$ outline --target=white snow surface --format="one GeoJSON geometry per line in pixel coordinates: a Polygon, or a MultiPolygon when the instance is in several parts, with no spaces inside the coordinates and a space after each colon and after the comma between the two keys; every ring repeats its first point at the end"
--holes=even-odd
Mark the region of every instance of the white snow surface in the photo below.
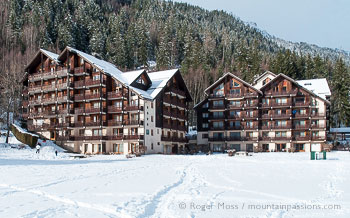
{"type": "Polygon", "coordinates": [[[69,156],[42,160],[32,149],[20,150],[0,147],[0,171],[1,175],[0,184],[0,217],[164,217],[168,218],[179,217],[301,217],[309,218],[316,217],[350,217],[350,188],[349,184],[350,172],[350,152],[335,152],[327,153],[328,160],[310,161],[310,153],[259,153],[252,156],[238,156],[230,157],[224,154],[186,156],[182,155],[149,155],[128,159],[123,156],[93,156],[83,159],[73,159],[69,156]],[[311,209],[287,210],[286,208],[248,209],[252,205],[273,205],[318,205],[330,207],[329,205],[341,205],[340,209],[311,209]]]}
{"type": "Polygon", "coordinates": [[[48,51],[44,49],[40,49],[40,51],[44,53],[48,57],[56,62],[60,62],[58,60],[59,55],[52,52],[48,51]]]}
{"type": "Polygon", "coordinates": [[[301,80],[297,80],[296,82],[303,87],[311,91],[323,99],[327,100],[326,99],[326,96],[330,96],[331,94],[330,87],[329,89],[328,83],[326,78],[323,78],[319,79],[301,80]]]}

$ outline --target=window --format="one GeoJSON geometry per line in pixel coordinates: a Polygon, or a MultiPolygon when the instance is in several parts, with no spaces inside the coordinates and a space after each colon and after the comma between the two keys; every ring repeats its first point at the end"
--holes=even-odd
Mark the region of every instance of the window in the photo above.
{"type": "Polygon", "coordinates": [[[240,138],[241,137],[241,133],[239,132],[230,132],[230,137],[233,138],[240,138]]]}
{"type": "Polygon", "coordinates": [[[240,89],[231,89],[230,92],[230,94],[235,95],[240,95],[241,91],[240,89]]]}
{"type": "Polygon", "coordinates": [[[216,96],[223,96],[224,94],[224,84],[223,83],[221,84],[217,87],[214,89],[214,93],[212,93],[216,96]]]}
{"type": "Polygon", "coordinates": [[[102,134],[102,130],[100,129],[93,129],[93,136],[101,136],[102,134]]]}
{"type": "Polygon", "coordinates": [[[153,108],[153,102],[151,102],[151,108],[153,108]]]}
{"type": "Polygon", "coordinates": [[[202,128],[208,128],[209,127],[208,123],[202,123],[202,128]]]}
{"type": "Polygon", "coordinates": [[[84,136],[85,134],[85,130],[84,129],[80,129],[79,132],[79,136],[84,136]]]}
{"type": "Polygon", "coordinates": [[[240,107],[240,101],[229,101],[229,105],[232,106],[236,107],[240,107]]]}
{"type": "Polygon", "coordinates": [[[287,121],[283,120],[281,121],[275,121],[275,125],[278,126],[287,126],[287,121]]]}
{"type": "Polygon", "coordinates": [[[208,138],[208,134],[203,134],[202,137],[203,139],[207,139],[208,138]]]}
{"type": "Polygon", "coordinates": [[[145,81],[141,78],[143,77],[139,77],[136,82],[140,84],[145,85],[145,81]]]}
{"type": "Polygon", "coordinates": [[[214,132],[213,135],[214,138],[219,139],[223,139],[224,137],[224,133],[220,132],[214,132]]]}
{"type": "Polygon", "coordinates": [[[275,133],[276,137],[286,137],[287,136],[287,132],[285,131],[276,131],[275,133]]]}
{"type": "Polygon", "coordinates": [[[100,75],[94,75],[93,78],[94,81],[96,81],[100,80],[100,75]]]}
{"type": "Polygon", "coordinates": [[[222,122],[213,122],[213,127],[216,128],[223,128],[224,127],[224,123],[222,122]]]}
{"type": "Polygon", "coordinates": [[[202,116],[204,118],[208,118],[209,117],[209,113],[203,113],[202,116]]]}
{"type": "Polygon", "coordinates": [[[153,122],[153,116],[151,116],[151,122],[153,122]]]}
{"type": "Polygon", "coordinates": [[[146,133],[146,135],[149,135],[149,130],[147,128],[146,133]]]}
{"type": "Polygon", "coordinates": [[[151,129],[151,136],[153,136],[153,129],[151,129]]]}
{"type": "Polygon", "coordinates": [[[123,135],[123,128],[114,128],[113,131],[113,135],[123,135]]]}
{"type": "Polygon", "coordinates": [[[114,106],[118,108],[122,108],[122,101],[115,101],[114,104],[114,106]]]}
{"type": "Polygon", "coordinates": [[[216,118],[223,118],[224,117],[224,113],[221,111],[217,111],[213,112],[213,117],[216,118]]]}
{"type": "Polygon", "coordinates": [[[151,143],[151,150],[155,149],[153,147],[153,143],[151,143]]]}
{"type": "Polygon", "coordinates": [[[100,108],[100,102],[96,102],[94,103],[93,104],[93,108],[100,108]]]}
{"type": "Polygon", "coordinates": [[[287,102],[287,98],[276,98],[275,101],[276,99],[276,103],[281,104],[286,104],[287,102]]]}
{"type": "Polygon", "coordinates": [[[213,101],[213,105],[214,107],[223,106],[224,104],[223,100],[219,100],[221,101],[213,101]]]}
{"type": "Polygon", "coordinates": [[[235,81],[232,79],[230,83],[230,86],[231,88],[236,87],[240,87],[240,84],[235,81]]]}
{"type": "Polygon", "coordinates": [[[124,144],[113,144],[113,151],[117,153],[123,153],[124,152],[123,145],[124,144]]]}
{"type": "Polygon", "coordinates": [[[208,102],[204,104],[203,107],[204,108],[209,108],[209,102],[208,102]]]}

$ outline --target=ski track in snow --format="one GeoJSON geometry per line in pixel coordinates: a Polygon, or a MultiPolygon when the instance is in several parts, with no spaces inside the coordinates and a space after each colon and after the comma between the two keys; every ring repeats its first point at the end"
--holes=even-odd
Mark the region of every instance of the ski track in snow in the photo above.
{"type": "Polygon", "coordinates": [[[25,192],[37,195],[54,201],[60,203],[67,205],[89,209],[95,210],[104,213],[120,217],[125,217],[125,218],[130,217],[132,217],[128,215],[123,213],[119,213],[113,208],[106,207],[96,204],[92,204],[79,201],[72,200],[67,198],[61,197],[37,190],[29,189],[27,189],[6,184],[0,184],[0,187],[7,188],[18,191],[19,192],[25,192]]]}

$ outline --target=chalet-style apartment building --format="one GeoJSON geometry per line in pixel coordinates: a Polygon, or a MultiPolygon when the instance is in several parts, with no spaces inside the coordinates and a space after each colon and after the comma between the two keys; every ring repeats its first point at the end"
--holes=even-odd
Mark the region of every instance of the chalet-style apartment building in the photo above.
{"type": "Polygon", "coordinates": [[[238,151],[301,151],[320,150],[326,141],[326,135],[328,124],[328,111],[330,92],[326,79],[320,79],[296,81],[283,74],[276,75],[270,72],[266,72],[254,81],[253,85],[247,83],[231,73],[227,73],[220,78],[213,84],[205,90],[205,99],[199,103],[194,107],[197,114],[197,144],[208,145],[212,151],[222,151],[228,149],[235,149],[238,151]]]}
{"type": "Polygon", "coordinates": [[[28,129],[41,135],[72,151],[82,153],[117,153],[121,154],[136,153],[162,153],[166,154],[183,152],[186,140],[188,105],[192,99],[178,69],[149,73],[144,70],[140,70],[129,72],[121,72],[112,64],[70,47],[66,47],[62,53],[58,55],[42,49],[36,55],[25,69],[26,73],[23,82],[23,117],[28,129]]]}

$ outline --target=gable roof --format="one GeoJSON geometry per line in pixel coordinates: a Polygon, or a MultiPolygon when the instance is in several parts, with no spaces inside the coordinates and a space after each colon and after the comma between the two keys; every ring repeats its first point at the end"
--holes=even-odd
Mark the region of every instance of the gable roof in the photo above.
{"type": "Polygon", "coordinates": [[[261,94],[262,94],[262,92],[254,87],[250,84],[241,79],[233,74],[229,72],[227,73],[226,73],[215,82],[211,85],[205,89],[205,91],[206,95],[210,88],[211,88],[216,85],[223,80],[226,76],[230,76],[234,78],[242,83],[247,86],[251,88],[257,92],[261,94]]]}
{"type": "Polygon", "coordinates": [[[310,90],[306,88],[301,85],[296,81],[286,75],[282,73],[279,74],[272,80],[268,83],[266,84],[262,87],[259,89],[261,90],[265,89],[267,86],[271,84],[275,81],[281,77],[282,77],[290,81],[296,85],[298,87],[307,92],[315,97],[316,97],[324,101],[328,104],[330,104],[331,103],[327,100],[321,97],[310,90]]]}
{"type": "Polygon", "coordinates": [[[40,54],[43,54],[44,55],[53,61],[57,63],[59,63],[58,57],[59,55],[43,49],[40,49],[34,56],[27,66],[23,69],[25,69],[25,71],[34,64],[38,62],[39,61],[40,63],[39,57],[40,59],[40,54]]]}
{"type": "Polygon", "coordinates": [[[270,71],[266,71],[266,72],[259,76],[255,79],[254,79],[253,83],[256,83],[266,75],[272,75],[274,77],[278,76],[270,71]]]}
{"type": "Polygon", "coordinates": [[[109,62],[102,60],[78,50],[70,47],[66,47],[63,52],[59,55],[58,60],[62,60],[64,54],[68,51],[75,53],[86,61],[94,66],[104,73],[108,74],[121,83],[128,87],[136,93],[142,97],[148,99],[152,100],[158,96],[158,95],[165,87],[167,83],[179,70],[177,69],[161,71],[151,73],[147,73],[144,69],[140,70],[126,72],[124,73],[118,69],[115,65],[109,62]],[[132,86],[130,85],[145,71],[150,80],[152,84],[146,91],[132,86]]]}
{"type": "Polygon", "coordinates": [[[298,80],[296,81],[298,84],[311,91],[320,97],[324,99],[328,99],[326,98],[331,95],[331,92],[326,78],[322,78],[320,79],[301,80],[298,80]]]}
{"type": "Polygon", "coordinates": [[[131,84],[144,72],[146,71],[143,69],[141,70],[132,71],[124,72],[122,75],[124,79],[129,86],[131,84]]]}

